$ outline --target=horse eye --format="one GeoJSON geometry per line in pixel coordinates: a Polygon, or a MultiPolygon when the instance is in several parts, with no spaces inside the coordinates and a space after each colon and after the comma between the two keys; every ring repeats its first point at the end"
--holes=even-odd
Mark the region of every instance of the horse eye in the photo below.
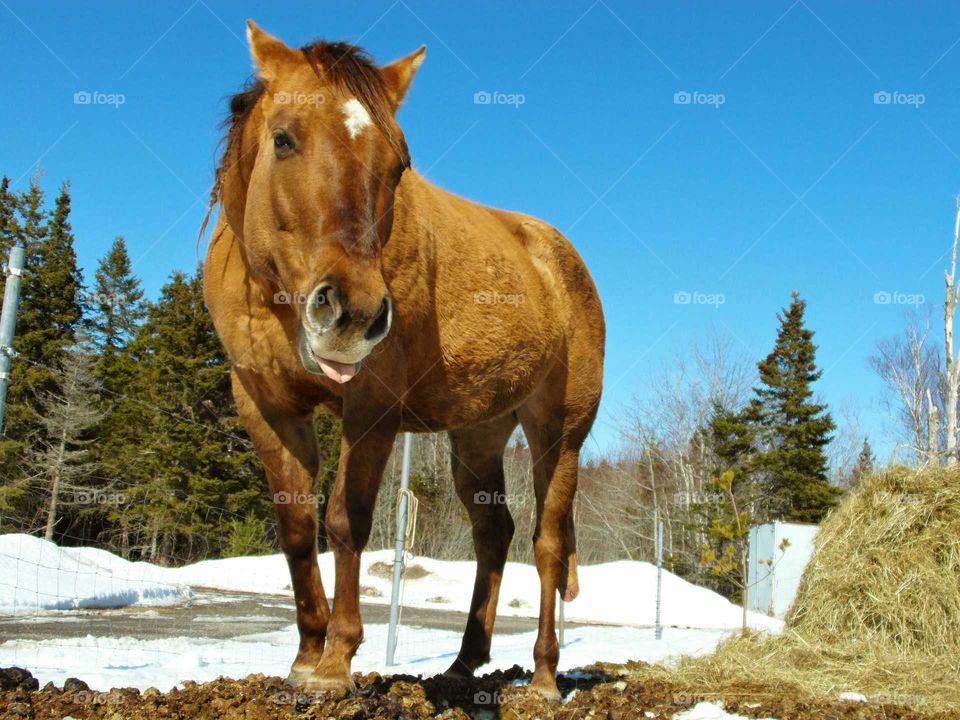
{"type": "Polygon", "coordinates": [[[289,135],[286,132],[280,131],[274,135],[274,144],[278,157],[287,154],[294,149],[294,144],[289,135]]]}

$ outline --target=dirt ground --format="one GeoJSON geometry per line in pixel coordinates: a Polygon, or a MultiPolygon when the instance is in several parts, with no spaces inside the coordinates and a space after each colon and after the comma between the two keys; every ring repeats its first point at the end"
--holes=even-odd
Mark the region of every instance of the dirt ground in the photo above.
{"type": "Polygon", "coordinates": [[[631,679],[632,665],[620,666],[599,665],[564,674],[558,679],[564,704],[550,703],[522,685],[531,675],[521,668],[494,672],[467,682],[438,677],[422,679],[409,676],[356,675],[358,693],[341,699],[305,695],[284,687],[280,678],[252,675],[242,680],[220,679],[200,685],[188,682],[181,688],[163,694],[156,690],[116,689],[106,692],[92,692],[82,681],[71,679],[61,689],[49,684],[42,689],[28,672],[16,668],[0,669],[0,718],[51,720],[105,718],[113,720],[196,719],[256,719],[295,718],[299,720],[338,718],[365,720],[502,718],[510,720],[555,719],[561,720],[657,718],[667,719],[702,700],[720,701],[728,710],[750,718],[775,718],[779,720],[880,719],[888,720],[960,718],[960,713],[925,714],[901,706],[804,699],[788,688],[744,687],[727,688],[723,693],[697,692],[656,681],[631,679]]]}

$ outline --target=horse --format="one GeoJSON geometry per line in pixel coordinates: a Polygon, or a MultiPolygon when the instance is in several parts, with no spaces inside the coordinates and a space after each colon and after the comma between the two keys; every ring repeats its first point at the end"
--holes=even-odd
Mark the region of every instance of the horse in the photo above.
{"type": "Polygon", "coordinates": [[[370,535],[374,505],[384,470],[398,432],[448,432],[454,485],[470,519],[477,563],[474,588],[461,647],[447,674],[466,679],[488,661],[500,584],[515,526],[504,499],[503,449],[519,424],[526,435],[533,459],[536,518],[533,545],[541,589],[532,686],[548,698],[560,699],[555,677],[559,656],[554,620],[556,597],[570,602],[578,593],[575,532],[572,514],[581,448],[596,416],[600,398],[605,334],[601,300],[582,259],[561,232],[531,216],[476,204],[434,186],[415,171],[396,114],[425,55],[426,46],[379,68],[365,51],[346,43],[318,41],[295,50],[248,21],[246,32],[256,76],[231,100],[223,151],[212,188],[207,218],[219,207],[204,266],[204,299],[230,360],[232,389],[238,415],[263,464],[276,511],[279,546],[289,564],[300,644],[286,682],[305,689],[342,695],[355,690],[350,663],[363,637],[359,600],[360,557],[370,535]],[[314,421],[317,410],[341,418],[342,438],[337,470],[325,511],[325,533],[336,562],[332,610],[319,574],[316,484],[320,461],[314,421]]]}

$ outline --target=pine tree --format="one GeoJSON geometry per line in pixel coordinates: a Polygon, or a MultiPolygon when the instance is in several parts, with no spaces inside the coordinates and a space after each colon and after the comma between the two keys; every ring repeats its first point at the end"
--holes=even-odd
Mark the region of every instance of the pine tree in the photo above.
{"type": "Polygon", "coordinates": [[[23,423],[16,436],[22,439],[38,428],[30,420],[28,411],[32,399],[55,389],[57,368],[65,358],[67,349],[73,345],[82,319],[81,293],[82,279],[73,246],[73,236],[69,221],[70,207],[69,184],[63,183],[48,223],[44,223],[43,192],[35,178],[29,188],[19,199],[20,225],[20,239],[26,249],[26,262],[14,348],[18,354],[12,373],[10,431],[17,431],[17,423],[23,423]]]}
{"type": "Polygon", "coordinates": [[[116,357],[133,337],[146,314],[143,291],[139,280],[132,272],[131,263],[123,236],[117,236],[106,256],[100,260],[95,275],[95,286],[90,301],[92,314],[91,331],[100,359],[98,369],[102,377],[111,375],[111,366],[116,357]]]}
{"type": "MultiPolygon", "coordinates": [[[[32,435],[38,431],[35,411],[31,404],[35,396],[32,387],[36,374],[30,360],[39,360],[41,344],[30,331],[38,325],[35,313],[31,318],[31,287],[36,287],[36,281],[32,280],[35,266],[31,266],[30,256],[46,238],[47,231],[44,193],[40,185],[39,174],[33,177],[26,191],[12,195],[7,185],[6,198],[14,212],[5,214],[5,223],[10,245],[19,244],[25,248],[26,256],[18,314],[17,331],[14,340],[14,349],[17,354],[12,364],[5,414],[1,452],[5,489],[20,497],[23,489],[18,487],[26,474],[22,454],[32,435]]],[[[19,513],[23,517],[28,514],[22,507],[19,513]]]]}
{"type": "MultiPolygon", "coordinates": [[[[0,180],[0,263],[5,267],[9,259],[9,252],[19,238],[20,231],[16,218],[16,198],[10,190],[10,182],[8,177],[4,176],[0,180]]],[[[0,287],[0,304],[2,302],[4,288],[0,287]]]]}
{"type": "Polygon", "coordinates": [[[759,450],[756,456],[757,467],[763,472],[765,514],[773,519],[818,523],[837,501],[840,491],[828,482],[825,448],[835,427],[826,406],[813,400],[812,385],[822,374],[816,365],[816,347],[813,342],[814,333],[804,326],[805,302],[794,291],[790,306],[777,316],[780,322],[773,351],[758,364],[760,382],[748,409],[748,417],[758,430],[759,450]]]}
{"type": "Polygon", "coordinates": [[[863,478],[872,474],[875,470],[875,466],[876,460],[869,442],[865,436],[861,451],[858,456],[856,463],[850,473],[847,483],[850,488],[855,488],[859,485],[863,478]]]}
{"type": "Polygon", "coordinates": [[[148,558],[159,562],[215,555],[224,550],[231,528],[230,519],[272,521],[272,510],[259,465],[237,418],[230,391],[228,363],[203,302],[200,274],[190,276],[177,272],[164,287],[130,347],[137,371],[126,392],[135,400],[130,410],[140,418],[122,430],[113,472],[122,475],[130,489],[128,504],[113,517],[121,532],[129,533],[148,558]]]}
{"type": "Polygon", "coordinates": [[[760,490],[757,483],[754,457],[756,428],[750,423],[745,412],[729,409],[716,399],[712,404],[706,428],[702,433],[710,458],[709,474],[713,479],[704,489],[704,500],[694,505],[695,529],[702,534],[699,563],[701,569],[707,571],[709,577],[703,578],[717,591],[732,600],[742,600],[747,578],[741,576],[742,558],[749,528],[752,523],[763,521],[757,514],[760,490]]]}

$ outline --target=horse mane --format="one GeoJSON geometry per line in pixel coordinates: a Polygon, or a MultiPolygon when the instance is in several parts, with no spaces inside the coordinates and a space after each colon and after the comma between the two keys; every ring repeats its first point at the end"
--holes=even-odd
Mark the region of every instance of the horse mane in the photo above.
{"type": "MultiPolygon", "coordinates": [[[[401,159],[405,168],[410,164],[409,153],[405,142],[392,121],[394,105],[387,87],[379,70],[367,52],[361,48],[345,42],[316,41],[299,48],[317,77],[330,83],[346,94],[352,95],[363,105],[401,159]]],[[[253,109],[261,99],[266,88],[262,80],[253,78],[238,92],[230,97],[228,104],[229,112],[221,126],[227,129],[220,144],[224,147],[217,167],[206,213],[199,232],[198,243],[204,234],[214,207],[221,201],[223,180],[229,159],[239,144],[247,121],[253,109]]]]}

